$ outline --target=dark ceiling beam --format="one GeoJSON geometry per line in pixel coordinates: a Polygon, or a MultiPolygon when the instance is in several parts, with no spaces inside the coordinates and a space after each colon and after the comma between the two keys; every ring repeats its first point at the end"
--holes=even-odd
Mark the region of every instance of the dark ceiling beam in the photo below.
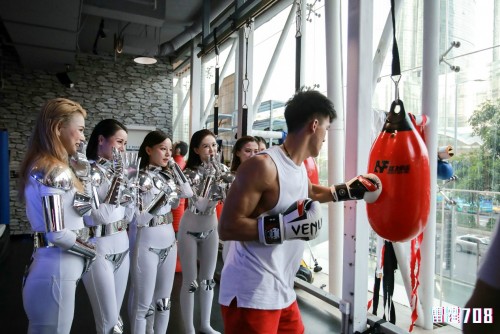
{"type": "Polygon", "coordinates": [[[112,19],[120,21],[133,23],[155,27],[162,27],[165,22],[164,18],[158,18],[150,16],[137,14],[128,12],[118,9],[111,9],[99,7],[91,5],[84,4],[82,10],[83,14],[95,16],[100,17],[107,19],[112,19]]]}
{"type": "Polygon", "coordinates": [[[247,21],[256,17],[280,1],[276,0],[248,0],[239,7],[235,9],[233,8],[234,12],[232,15],[216,27],[212,27],[211,32],[207,34],[202,45],[201,44],[202,51],[197,55],[200,57],[210,53],[215,47],[213,30],[216,29],[217,33],[217,43],[220,44],[225,42],[236,31],[246,24],[247,21]]]}

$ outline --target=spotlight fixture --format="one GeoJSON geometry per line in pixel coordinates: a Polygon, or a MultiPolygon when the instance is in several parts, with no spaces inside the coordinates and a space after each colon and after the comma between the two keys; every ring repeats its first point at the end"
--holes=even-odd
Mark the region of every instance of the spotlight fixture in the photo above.
{"type": "Polygon", "coordinates": [[[153,57],[149,56],[141,56],[134,58],[134,62],[139,64],[146,65],[151,65],[157,63],[157,59],[153,57]]]}

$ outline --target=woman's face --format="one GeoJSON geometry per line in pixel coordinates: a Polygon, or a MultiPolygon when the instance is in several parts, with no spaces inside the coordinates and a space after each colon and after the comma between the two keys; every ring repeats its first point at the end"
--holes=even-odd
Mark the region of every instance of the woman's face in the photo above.
{"type": "Polygon", "coordinates": [[[170,158],[172,155],[172,144],[171,140],[167,138],[162,142],[151,147],[146,147],[146,152],[149,156],[150,164],[155,166],[162,167],[166,167],[170,158]]]}
{"type": "Polygon", "coordinates": [[[85,119],[81,113],[75,113],[70,117],[69,121],[60,125],[57,131],[60,140],[67,152],[70,157],[76,154],[79,147],[82,142],[85,141],[84,131],[85,127],[85,119]]]}
{"type": "Polygon", "coordinates": [[[257,143],[252,141],[245,143],[242,148],[236,152],[236,156],[238,156],[241,162],[242,163],[250,158],[259,152],[259,148],[257,143]]]}
{"type": "Polygon", "coordinates": [[[265,150],[267,149],[265,143],[261,142],[259,142],[258,145],[258,150],[261,151],[265,150]]]}
{"type": "Polygon", "coordinates": [[[194,148],[194,152],[199,155],[201,160],[205,162],[208,162],[210,156],[214,156],[217,152],[217,143],[215,138],[211,135],[206,135],[203,139],[198,147],[194,148]]]}
{"type": "Polygon", "coordinates": [[[109,160],[113,158],[112,151],[113,146],[120,152],[125,152],[127,141],[128,136],[127,132],[120,128],[115,134],[108,138],[103,137],[105,136],[99,135],[98,157],[99,156],[109,160]]]}

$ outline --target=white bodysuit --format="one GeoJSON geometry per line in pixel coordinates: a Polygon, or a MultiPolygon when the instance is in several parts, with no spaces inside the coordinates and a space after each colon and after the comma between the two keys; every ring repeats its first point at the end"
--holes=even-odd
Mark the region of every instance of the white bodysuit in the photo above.
{"type": "MultiPolygon", "coordinates": [[[[25,189],[26,213],[33,232],[42,232],[50,245],[45,245],[36,249],[23,286],[23,305],[29,320],[28,333],[70,333],[74,314],[76,286],[84,270],[84,258],[73,254],[67,251],[75,244],[78,233],[85,231],[83,219],[73,207],[73,202],[76,191],[73,183],[68,184],[66,189],[46,185],[38,181],[33,177],[29,177],[25,189]],[[62,218],[64,222],[64,229],[56,232],[46,232],[44,220],[44,210],[42,202],[42,196],[61,195],[62,218]]],[[[73,172],[67,167],[56,167],[58,178],[72,179],[73,172]]],[[[43,175],[39,180],[47,176],[43,175]]]]}
{"type": "Polygon", "coordinates": [[[113,328],[117,325],[120,311],[126,290],[130,266],[129,255],[129,242],[126,228],[129,220],[125,215],[126,208],[119,205],[105,204],[104,200],[111,184],[111,179],[104,176],[108,174],[109,164],[102,164],[103,158],[98,163],[92,162],[93,167],[101,169],[102,173],[102,182],[97,191],[100,202],[99,209],[92,210],[92,215],[84,218],[85,223],[94,233],[94,240],[96,244],[97,257],[87,273],[83,276],[83,281],[90,300],[96,325],[96,333],[108,334],[113,332],[113,328]]]}

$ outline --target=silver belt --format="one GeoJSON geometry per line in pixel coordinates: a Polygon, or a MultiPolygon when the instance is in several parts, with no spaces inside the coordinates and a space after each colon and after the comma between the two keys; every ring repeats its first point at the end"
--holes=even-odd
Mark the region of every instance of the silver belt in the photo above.
{"type": "MultiPolygon", "coordinates": [[[[35,249],[40,248],[44,248],[57,247],[57,246],[50,242],[47,237],[46,232],[34,232],[34,247],[35,249]]],[[[77,230],[71,230],[78,236],[76,237],[81,237],[87,239],[88,239],[89,235],[89,229],[87,227],[77,230]]]]}
{"type": "Polygon", "coordinates": [[[197,209],[195,205],[191,205],[187,208],[189,208],[189,212],[190,211],[196,215],[201,215],[206,216],[214,214],[216,210],[216,207],[212,207],[203,212],[197,209]]]}
{"type": "Polygon", "coordinates": [[[109,224],[104,224],[90,227],[90,232],[92,237],[99,237],[108,236],[124,231],[126,231],[128,224],[128,222],[124,220],[120,220],[109,224]]]}
{"type": "Polygon", "coordinates": [[[146,226],[151,227],[159,226],[162,225],[171,224],[173,221],[173,216],[171,212],[168,212],[168,213],[164,215],[154,216],[149,222],[146,226]]]}

